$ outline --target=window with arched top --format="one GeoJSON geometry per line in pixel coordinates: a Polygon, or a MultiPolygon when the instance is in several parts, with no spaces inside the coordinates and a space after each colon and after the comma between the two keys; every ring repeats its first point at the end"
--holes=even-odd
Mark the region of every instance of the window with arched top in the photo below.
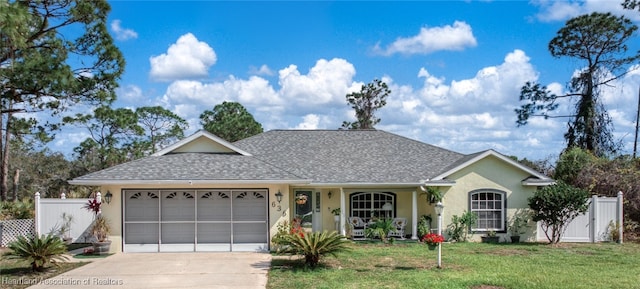
{"type": "Polygon", "coordinates": [[[475,213],[478,218],[476,223],[471,229],[475,231],[505,231],[506,205],[506,192],[492,189],[482,189],[480,190],[476,190],[469,193],[469,211],[475,213]]]}
{"type": "Polygon", "coordinates": [[[367,221],[374,217],[381,218],[391,218],[395,217],[396,201],[396,194],[391,192],[355,192],[350,195],[350,208],[351,206],[350,215],[352,217],[359,217],[366,221],[367,221]]]}

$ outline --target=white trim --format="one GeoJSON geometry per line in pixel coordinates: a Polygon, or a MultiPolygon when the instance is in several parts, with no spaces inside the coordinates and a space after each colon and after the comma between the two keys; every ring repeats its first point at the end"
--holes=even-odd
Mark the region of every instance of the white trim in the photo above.
{"type": "Polygon", "coordinates": [[[193,134],[165,148],[151,155],[152,156],[161,156],[169,153],[201,137],[205,137],[212,141],[221,145],[244,156],[251,156],[251,154],[233,145],[227,141],[208,132],[204,130],[199,130],[193,134]]]}
{"type": "Polygon", "coordinates": [[[442,180],[450,175],[463,169],[478,161],[483,159],[488,156],[492,156],[496,157],[505,162],[523,171],[524,171],[541,180],[547,180],[552,182],[553,180],[540,173],[525,166],[508,157],[505,156],[493,150],[487,150],[465,162],[435,177],[430,180],[433,181],[442,180]]]}
{"type": "Polygon", "coordinates": [[[112,185],[195,185],[237,184],[306,184],[310,182],[310,180],[301,179],[295,180],[71,180],[68,184],[77,185],[95,186],[112,185]]]}
{"type": "Polygon", "coordinates": [[[413,183],[356,183],[358,182],[350,183],[316,183],[310,182],[302,186],[317,187],[331,187],[354,188],[410,188],[414,188],[424,184],[419,182],[413,183]]]}
{"type": "Polygon", "coordinates": [[[421,186],[426,187],[451,187],[455,185],[457,183],[454,181],[448,181],[450,180],[444,181],[432,181],[428,180],[423,183],[421,183],[421,186]]]}
{"type": "Polygon", "coordinates": [[[543,180],[545,181],[539,180],[533,180],[533,181],[526,179],[528,180],[523,180],[522,183],[523,186],[547,186],[552,185],[556,183],[554,180],[543,180]]]}

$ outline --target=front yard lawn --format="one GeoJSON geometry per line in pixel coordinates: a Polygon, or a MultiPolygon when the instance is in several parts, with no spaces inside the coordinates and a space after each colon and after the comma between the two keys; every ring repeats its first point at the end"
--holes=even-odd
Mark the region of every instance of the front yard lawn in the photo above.
{"type": "Polygon", "coordinates": [[[26,288],[32,285],[36,285],[38,282],[58,275],[86,264],[88,262],[70,262],[60,263],[59,267],[51,264],[47,266],[47,270],[43,272],[33,272],[31,269],[31,265],[26,261],[15,259],[9,259],[2,255],[10,250],[5,248],[0,248],[0,275],[0,288],[5,289],[17,289],[26,288]]]}
{"type": "Polygon", "coordinates": [[[289,257],[274,256],[269,274],[268,288],[462,288],[485,289],[512,288],[640,288],[640,244],[626,244],[620,245],[611,243],[591,244],[560,244],[556,247],[545,244],[502,244],[460,243],[442,244],[442,269],[435,268],[437,251],[429,251],[426,245],[415,243],[400,243],[393,245],[385,245],[378,243],[356,243],[350,245],[351,251],[341,253],[334,257],[324,257],[316,270],[311,270],[304,267],[301,262],[289,257]]]}

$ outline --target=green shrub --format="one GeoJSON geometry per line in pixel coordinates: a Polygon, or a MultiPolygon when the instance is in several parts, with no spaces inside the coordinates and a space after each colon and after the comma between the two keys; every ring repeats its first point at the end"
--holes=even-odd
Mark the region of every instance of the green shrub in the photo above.
{"type": "Polygon", "coordinates": [[[34,218],[34,203],[28,199],[23,200],[15,202],[11,201],[0,202],[0,220],[23,219],[30,219],[34,218]]]}
{"type": "Polygon", "coordinates": [[[326,232],[316,232],[305,234],[289,234],[285,236],[289,245],[286,252],[298,255],[303,255],[305,258],[305,264],[313,268],[316,267],[321,257],[327,255],[334,255],[339,252],[348,250],[347,243],[344,236],[339,235],[336,231],[326,232]]]}
{"type": "Polygon", "coordinates": [[[365,231],[365,235],[370,238],[380,237],[381,241],[387,243],[387,237],[389,232],[395,232],[396,228],[393,223],[393,219],[378,219],[375,223],[368,225],[365,231]]]}
{"type": "Polygon", "coordinates": [[[454,215],[452,217],[452,223],[448,225],[447,229],[450,239],[459,242],[466,242],[468,239],[468,234],[472,227],[477,221],[477,216],[474,212],[466,211],[460,216],[454,215]]]}
{"type": "Polygon", "coordinates": [[[46,265],[50,263],[57,265],[57,262],[66,260],[68,258],[64,255],[66,252],[66,246],[63,241],[63,240],[56,236],[50,234],[48,235],[37,236],[30,238],[26,238],[23,236],[19,236],[17,241],[11,242],[7,247],[11,250],[5,255],[11,259],[18,259],[25,260],[30,263],[33,271],[44,271],[46,265]]]}
{"type": "Polygon", "coordinates": [[[429,233],[430,233],[431,226],[431,222],[432,220],[430,215],[422,215],[419,220],[417,229],[418,233],[418,236],[421,237],[429,233]]]}
{"type": "Polygon", "coordinates": [[[273,245],[271,249],[277,253],[285,252],[290,246],[289,239],[286,237],[292,234],[304,235],[304,230],[301,226],[301,218],[295,218],[290,224],[288,221],[279,222],[277,226],[277,230],[276,234],[272,237],[271,241],[273,245]]]}
{"type": "Polygon", "coordinates": [[[532,220],[536,222],[540,221],[542,229],[550,243],[553,244],[560,242],[561,237],[569,223],[578,216],[584,214],[588,209],[589,192],[572,186],[561,181],[559,181],[555,184],[538,189],[528,201],[529,206],[532,211],[532,220]]]}

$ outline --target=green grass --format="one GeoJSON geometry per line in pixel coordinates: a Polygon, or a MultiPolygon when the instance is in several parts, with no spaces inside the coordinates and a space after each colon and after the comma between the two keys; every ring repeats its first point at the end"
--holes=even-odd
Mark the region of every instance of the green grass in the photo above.
{"type": "Polygon", "coordinates": [[[460,243],[444,244],[442,252],[442,269],[437,269],[436,264],[437,251],[429,251],[425,245],[414,243],[400,243],[393,245],[387,245],[368,243],[351,244],[351,251],[322,259],[317,270],[311,270],[304,267],[301,262],[291,258],[274,256],[269,274],[268,288],[472,288],[476,289],[487,288],[640,288],[640,244],[628,244],[620,245],[611,243],[593,244],[561,244],[556,247],[544,244],[500,244],[460,243]]]}
{"type": "MultiPolygon", "coordinates": [[[[0,258],[0,288],[5,289],[19,289],[26,288],[34,284],[27,284],[30,282],[36,282],[50,278],[84,265],[88,262],[79,262],[59,263],[60,266],[50,265],[47,266],[45,272],[33,272],[29,263],[25,261],[14,259],[9,259],[4,256],[0,258]]],[[[0,248],[0,256],[9,250],[8,249],[0,248]]]]}

